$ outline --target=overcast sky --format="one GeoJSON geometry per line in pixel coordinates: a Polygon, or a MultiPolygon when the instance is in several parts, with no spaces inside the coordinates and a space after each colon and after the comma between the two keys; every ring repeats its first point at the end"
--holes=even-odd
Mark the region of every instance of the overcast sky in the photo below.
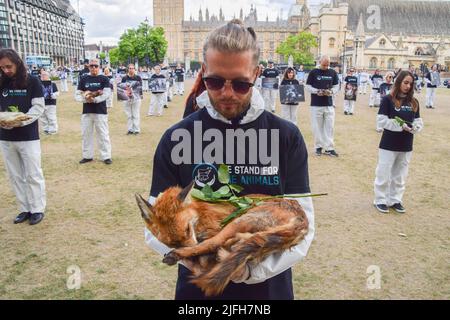
{"type": "MultiPolygon", "coordinates": [[[[153,24],[153,1],[143,0],[79,0],[80,15],[84,18],[86,24],[85,29],[85,43],[89,44],[102,42],[111,45],[116,44],[121,34],[128,28],[132,28],[137,26],[148,17],[149,21],[153,24]]],[[[259,20],[265,20],[267,14],[270,20],[275,20],[279,14],[286,19],[290,7],[296,0],[245,0],[233,1],[232,7],[229,0],[185,0],[185,19],[188,20],[191,15],[198,20],[198,12],[201,6],[204,16],[206,7],[209,9],[210,16],[214,14],[218,14],[221,7],[226,18],[231,19],[235,13],[238,18],[240,9],[242,6],[245,16],[249,12],[252,4],[256,6],[259,20]]],[[[329,2],[329,0],[310,0],[307,2],[316,5],[322,2],[329,2]]],[[[75,10],[78,10],[78,0],[70,0],[75,10]]]]}

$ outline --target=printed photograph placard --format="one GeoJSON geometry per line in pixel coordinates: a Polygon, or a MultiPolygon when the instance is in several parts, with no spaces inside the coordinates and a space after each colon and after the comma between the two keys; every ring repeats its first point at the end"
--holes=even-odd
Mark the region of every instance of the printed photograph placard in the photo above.
{"type": "Polygon", "coordinates": [[[295,84],[296,85],[284,85],[280,86],[280,100],[281,104],[297,104],[300,102],[305,102],[304,86],[295,84]]]}
{"type": "Polygon", "coordinates": [[[141,83],[138,81],[128,81],[124,83],[119,83],[117,86],[117,96],[119,101],[123,101],[136,100],[141,99],[142,95],[143,95],[143,91],[141,83]],[[128,94],[131,93],[131,96],[128,94]]]}
{"type": "Polygon", "coordinates": [[[357,92],[358,88],[356,84],[348,83],[347,83],[345,87],[344,100],[356,101],[357,96],[357,92]]]}
{"type": "Polygon", "coordinates": [[[276,78],[262,78],[262,88],[265,89],[277,89],[278,87],[278,79],[276,78]]]}
{"type": "Polygon", "coordinates": [[[166,92],[166,79],[164,78],[157,78],[155,79],[150,79],[149,84],[149,88],[152,93],[162,93],[166,92]]]}
{"type": "Polygon", "coordinates": [[[376,78],[374,79],[373,80],[373,87],[375,88],[379,88],[382,83],[383,83],[383,79],[381,78],[376,78]]]}

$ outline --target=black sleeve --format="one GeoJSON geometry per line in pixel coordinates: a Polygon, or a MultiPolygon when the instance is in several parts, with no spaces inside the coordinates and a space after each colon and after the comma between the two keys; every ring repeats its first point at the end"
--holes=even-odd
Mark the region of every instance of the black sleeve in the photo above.
{"type": "Polygon", "coordinates": [[[84,80],[85,82],[84,78],[81,78],[80,76],[80,81],[79,79],[77,90],[84,91],[84,80]]]}
{"type": "Polygon", "coordinates": [[[339,78],[336,72],[334,72],[333,81],[333,86],[340,84],[339,83],[339,78]]]}
{"type": "Polygon", "coordinates": [[[314,72],[312,70],[308,75],[307,81],[306,84],[309,85],[313,86],[314,85],[313,81],[314,83],[313,78],[314,80],[314,74],[313,76],[314,72]]]}
{"type": "Polygon", "coordinates": [[[390,96],[384,96],[381,101],[379,110],[378,115],[385,115],[389,117],[390,115],[390,107],[392,102],[389,97],[390,96]]]}
{"type": "Polygon", "coordinates": [[[121,83],[125,83],[127,80],[127,76],[126,76],[121,79],[121,83]]]}
{"type": "Polygon", "coordinates": [[[286,181],[285,190],[285,194],[301,194],[310,192],[308,166],[308,154],[306,146],[303,138],[299,130],[296,127],[296,131],[292,138],[292,142],[288,152],[288,164],[286,181]]]}
{"type": "Polygon", "coordinates": [[[164,191],[168,188],[173,186],[182,185],[178,173],[178,167],[172,163],[171,158],[171,148],[172,144],[170,140],[171,131],[167,131],[163,136],[158,146],[154,156],[153,163],[153,170],[151,188],[150,192],[150,196],[157,197],[160,193],[164,191]]]}
{"type": "Polygon", "coordinates": [[[52,83],[53,89],[54,94],[56,92],[58,92],[58,89],[56,83],[52,83]]]}
{"type": "Polygon", "coordinates": [[[35,77],[31,77],[30,79],[31,99],[44,97],[43,88],[39,79],[35,77]]]}

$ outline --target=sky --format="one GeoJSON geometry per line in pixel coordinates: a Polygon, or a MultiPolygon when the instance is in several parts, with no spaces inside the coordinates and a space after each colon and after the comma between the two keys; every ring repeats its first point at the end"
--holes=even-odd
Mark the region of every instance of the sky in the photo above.
{"type": "MultiPolygon", "coordinates": [[[[85,43],[90,44],[102,42],[108,45],[116,45],[121,35],[126,29],[136,27],[147,18],[153,24],[153,1],[143,0],[70,0],[75,10],[78,10],[78,1],[80,14],[86,22],[85,31],[85,43]]],[[[272,22],[279,16],[286,19],[291,5],[296,2],[294,0],[245,0],[233,1],[233,5],[230,6],[230,0],[185,0],[185,20],[189,20],[191,14],[197,21],[199,8],[201,8],[204,16],[206,7],[208,7],[210,16],[218,14],[221,7],[226,19],[231,19],[235,14],[238,18],[240,9],[242,6],[245,16],[249,12],[252,4],[256,7],[259,20],[265,20],[267,15],[272,22]]],[[[310,0],[307,2],[313,5],[317,5],[322,2],[329,2],[329,0],[310,0]]]]}

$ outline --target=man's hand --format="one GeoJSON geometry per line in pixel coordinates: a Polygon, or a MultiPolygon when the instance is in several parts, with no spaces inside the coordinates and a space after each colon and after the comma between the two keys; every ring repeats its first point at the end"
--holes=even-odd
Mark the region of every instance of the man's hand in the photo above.
{"type": "Polygon", "coordinates": [[[20,127],[21,126],[21,122],[20,121],[16,122],[12,122],[0,121],[0,128],[7,130],[10,130],[16,127],[20,127]]]}

